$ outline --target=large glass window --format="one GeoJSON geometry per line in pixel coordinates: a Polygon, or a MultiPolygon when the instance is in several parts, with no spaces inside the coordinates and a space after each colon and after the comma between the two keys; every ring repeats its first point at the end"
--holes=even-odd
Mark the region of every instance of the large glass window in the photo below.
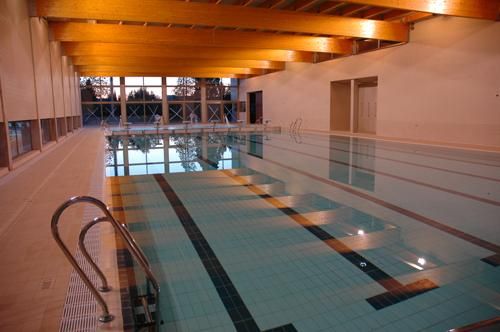
{"type": "Polygon", "coordinates": [[[41,120],[40,121],[41,125],[42,137],[42,144],[46,144],[51,141],[53,140],[52,132],[52,128],[51,119],[43,119],[41,120]]]}
{"type": "Polygon", "coordinates": [[[162,107],[162,87],[162,77],[125,77],[125,87],[127,106],[127,121],[131,123],[154,123],[157,116],[161,116],[163,112],[162,107]]]}
{"type": "Polygon", "coordinates": [[[99,125],[103,123],[112,124],[118,124],[120,117],[120,102],[121,98],[120,87],[120,77],[81,77],[80,80],[81,95],[83,119],[84,125],[99,125]]]}
{"type": "Polygon", "coordinates": [[[238,80],[229,78],[206,78],[207,90],[208,113],[209,121],[228,122],[236,122],[238,119],[237,105],[238,97],[238,80]]]}
{"type": "Polygon", "coordinates": [[[12,158],[15,158],[19,156],[32,150],[31,121],[17,121],[15,122],[9,122],[8,126],[9,132],[9,136],[10,144],[11,148],[12,158]]]}

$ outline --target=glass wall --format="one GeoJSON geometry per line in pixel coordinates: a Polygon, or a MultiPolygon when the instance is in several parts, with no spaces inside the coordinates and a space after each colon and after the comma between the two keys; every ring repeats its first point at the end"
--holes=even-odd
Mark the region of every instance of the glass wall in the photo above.
{"type": "Polygon", "coordinates": [[[127,110],[127,122],[134,123],[154,123],[157,115],[162,116],[162,77],[125,77],[126,106],[127,110]]]}
{"type": "Polygon", "coordinates": [[[184,121],[199,122],[202,118],[202,103],[207,102],[207,120],[221,122],[235,122],[237,118],[238,80],[226,78],[209,78],[205,79],[189,77],[123,77],[125,96],[120,96],[120,77],[80,77],[82,96],[83,122],[86,125],[118,124],[120,120],[120,102],[124,97],[126,104],[127,122],[134,124],[154,123],[158,116],[163,116],[163,112],[167,112],[163,118],[172,124],[179,124],[184,121]],[[201,90],[206,81],[206,99],[202,100],[201,90]],[[165,82],[166,96],[162,95],[162,78],[165,82]],[[162,101],[166,101],[167,109],[163,110],[162,101]]]}
{"type": "Polygon", "coordinates": [[[100,125],[104,123],[111,124],[118,124],[120,119],[120,77],[80,77],[80,83],[83,121],[85,125],[100,125]]]}
{"type": "Polygon", "coordinates": [[[169,123],[176,124],[185,121],[199,122],[201,118],[201,79],[189,77],[166,77],[167,89],[167,99],[169,107],[169,123]]]}
{"type": "Polygon", "coordinates": [[[13,159],[19,156],[32,150],[31,121],[18,121],[14,122],[8,122],[9,138],[12,156],[13,159]]]}
{"type": "Polygon", "coordinates": [[[222,122],[236,122],[238,119],[237,107],[238,95],[238,79],[222,78],[206,78],[207,90],[208,118],[209,122],[213,121],[222,122]]]}

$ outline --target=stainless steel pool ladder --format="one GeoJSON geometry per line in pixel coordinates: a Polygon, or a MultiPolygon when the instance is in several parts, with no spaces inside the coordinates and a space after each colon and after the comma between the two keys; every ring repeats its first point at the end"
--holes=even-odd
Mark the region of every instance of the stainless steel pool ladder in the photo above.
{"type": "Polygon", "coordinates": [[[98,291],[105,292],[110,290],[107,280],[99,267],[94,263],[85,246],[84,242],[87,232],[95,225],[102,222],[110,222],[126,244],[132,255],[139,263],[147,276],[147,280],[151,283],[154,289],[157,302],[160,289],[158,281],[152,272],[149,262],[124,224],[121,224],[113,217],[108,208],[103,202],[95,198],[88,196],[78,196],[71,198],[65,202],[54,212],[51,223],[51,232],[56,242],[89,290],[102,308],[102,314],[98,320],[102,322],[108,322],[112,321],[114,317],[110,314],[108,306],[98,291]],[[59,219],[65,209],[78,203],[89,203],[99,208],[105,216],[97,217],[83,227],[79,236],[79,248],[86,260],[101,280],[102,284],[97,290],[62,240],[59,234],[58,225],[59,219]]]}
{"type": "Polygon", "coordinates": [[[303,119],[299,117],[300,118],[296,118],[293,122],[291,122],[289,130],[290,133],[298,133],[300,130],[302,125],[303,119]]]}

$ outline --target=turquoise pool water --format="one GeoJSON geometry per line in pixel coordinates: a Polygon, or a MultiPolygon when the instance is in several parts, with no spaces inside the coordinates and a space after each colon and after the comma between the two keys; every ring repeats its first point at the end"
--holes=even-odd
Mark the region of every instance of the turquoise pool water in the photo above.
{"type": "Polygon", "coordinates": [[[160,330],[169,331],[442,331],[497,317],[500,313],[500,154],[314,134],[211,134],[201,135],[113,137],[109,139],[105,173],[112,178],[113,197],[119,197],[124,220],[150,259],[162,286],[159,312],[160,330]]]}

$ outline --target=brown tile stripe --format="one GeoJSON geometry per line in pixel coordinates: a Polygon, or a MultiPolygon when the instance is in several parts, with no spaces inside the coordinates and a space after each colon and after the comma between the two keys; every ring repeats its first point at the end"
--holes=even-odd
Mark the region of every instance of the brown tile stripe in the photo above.
{"type": "MultiPolygon", "coordinates": [[[[370,201],[374,203],[397,212],[434,228],[438,229],[463,240],[478,246],[496,253],[500,253],[500,246],[449,226],[445,225],[434,220],[398,206],[380,199],[354,189],[348,186],[340,184],[332,180],[326,179],[316,175],[286,165],[279,162],[268,159],[264,160],[270,163],[300,174],[347,192],[370,201]]],[[[233,148],[238,149],[237,147],[233,146],[233,148]]]]}
{"type": "Polygon", "coordinates": [[[488,331],[500,331],[500,316],[499,316],[489,319],[481,321],[462,327],[449,330],[449,332],[464,332],[481,331],[484,329],[485,332],[488,331]]]}
{"type": "MultiPolygon", "coordinates": [[[[347,166],[366,171],[376,174],[381,175],[410,183],[445,192],[455,195],[478,201],[483,203],[490,204],[496,206],[500,206],[500,202],[477,196],[465,193],[442,187],[407,178],[387,173],[382,171],[378,171],[370,168],[359,166],[336,160],[323,157],[312,154],[306,152],[298,151],[288,148],[274,145],[267,143],[265,145],[271,147],[285,151],[289,151],[294,153],[303,155],[331,162],[342,165],[347,166]]],[[[260,143],[255,141],[251,141],[255,143],[260,143]]]]}
{"type": "MultiPolygon", "coordinates": [[[[382,160],[386,160],[399,163],[418,167],[431,169],[459,175],[467,176],[482,179],[496,182],[500,182],[500,179],[475,174],[438,167],[411,162],[387,157],[377,156],[373,154],[366,153],[353,151],[337,148],[329,147],[321,145],[304,142],[300,144],[316,147],[323,148],[332,151],[338,151],[348,153],[352,153],[357,155],[369,157],[378,159],[382,160]]],[[[275,139],[285,142],[289,143],[290,142],[278,138],[272,137],[275,139]]]]}
{"type": "Polygon", "coordinates": [[[404,285],[379,268],[377,266],[311,221],[298,212],[282,203],[280,200],[273,197],[254,185],[248,182],[240,176],[228,171],[222,171],[222,172],[253,192],[270,204],[277,208],[297,223],[303,227],[343,257],[348,261],[386,289],[388,291],[367,299],[367,302],[373,306],[376,310],[380,310],[391,305],[395,304],[437,288],[439,287],[428,279],[424,279],[405,285],[404,285]]]}

